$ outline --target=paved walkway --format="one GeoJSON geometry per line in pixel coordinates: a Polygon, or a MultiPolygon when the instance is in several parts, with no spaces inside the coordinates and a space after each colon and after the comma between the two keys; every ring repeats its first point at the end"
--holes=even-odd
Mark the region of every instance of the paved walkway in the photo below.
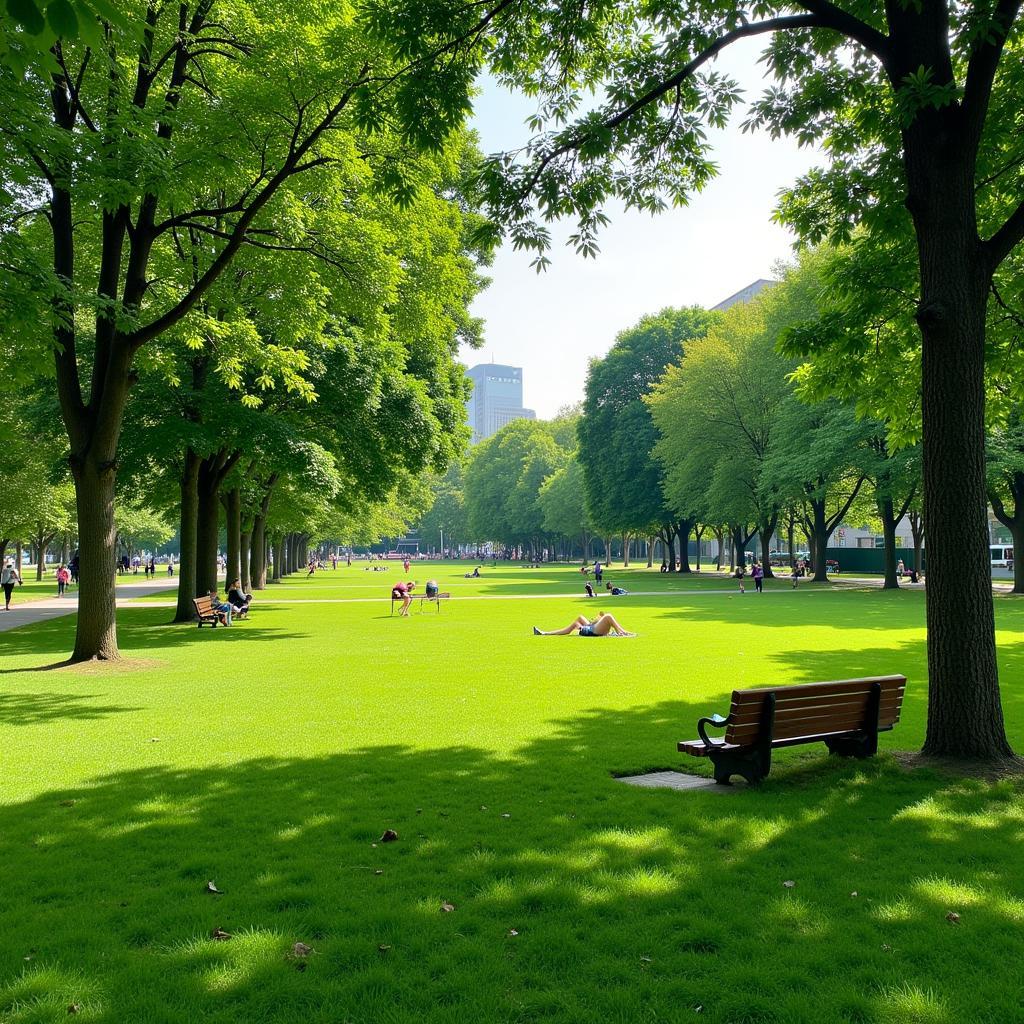
{"type": "MultiPolygon", "coordinates": [[[[77,589],[64,597],[47,599],[18,604],[18,593],[15,589],[11,610],[7,611],[0,610],[0,632],[23,626],[77,613],[78,605],[78,593],[77,589]]],[[[177,580],[173,579],[158,583],[135,583],[117,584],[116,589],[117,607],[131,606],[131,599],[177,589],[177,580]]]]}

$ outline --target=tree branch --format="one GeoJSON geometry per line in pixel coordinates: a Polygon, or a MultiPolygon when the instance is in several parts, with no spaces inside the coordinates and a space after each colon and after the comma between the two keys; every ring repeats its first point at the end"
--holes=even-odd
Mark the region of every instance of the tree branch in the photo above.
{"type": "MultiPolygon", "coordinates": [[[[610,131],[622,124],[640,110],[676,89],[702,66],[731,44],[744,38],[796,28],[833,27],[823,23],[822,18],[816,14],[806,14],[780,17],[741,26],[719,37],[673,75],[648,91],[601,124],[601,131],[610,131]]],[[[554,149],[541,158],[521,192],[524,196],[532,192],[544,171],[551,162],[571,151],[579,148],[587,141],[588,133],[582,132],[554,149]]]]}
{"type": "Polygon", "coordinates": [[[976,146],[980,140],[985,123],[995,77],[1007,38],[1021,8],[1021,0],[998,0],[989,22],[984,31],[978,31],[978,41],[969,59],[961,108],[971,145],[976,146]]]}
{"type": "Polygon", "coordinates": [[[983,250],[988,257],[990,272],[994,272],[1001,263],[1024,237],[1024,201],[1022,201],[999,229],[986,241],[982,243],[983,250]]]}

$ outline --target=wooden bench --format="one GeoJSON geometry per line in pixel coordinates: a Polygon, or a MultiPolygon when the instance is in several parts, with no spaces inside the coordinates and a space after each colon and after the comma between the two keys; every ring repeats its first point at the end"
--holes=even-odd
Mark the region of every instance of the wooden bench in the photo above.
{"type": "Polygon", "coordinates": [[[753,784],[769,775],[772,749],[824,741],[832,754],[864,758],[876,755],[878,732],[891,730],[899,721],[906,680],[900,675],[768,688],[733,690],[729,715],[700,718],[696,726],[700,739],[678,742],[679,752],[711,758],[716,783],[729,784],[732,775],[739,775],[753,784]],[[721,740],[707,737],[706,726],[727,729],[721,740]]]}
{"type": "Polygon", "coordinates": [[[447,592],[441,592],[435,594],[429,595],[425,593],[421,595],[417,595],[421,613],[425,603],[435,603],[438,613],[440,609],[440,604],[442,600],[450,600],[451,594],[447,592]]]}
{"type": "Polygon", "coordinates": [[[211,623],[214,629],[220,622],[224,621],[224,613],[218,611],[213,608],[212,601],[209,596],[201,596],[203,597],[193,598],[193,603],[198,620],[198,629],[206,622],[211,623]]]}

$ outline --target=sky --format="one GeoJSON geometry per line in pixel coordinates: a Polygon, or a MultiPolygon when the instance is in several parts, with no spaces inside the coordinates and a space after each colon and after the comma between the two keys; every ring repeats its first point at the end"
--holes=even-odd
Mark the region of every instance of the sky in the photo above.
{"type": "MultiPolygon", "coordinates": [[[[523,367],[524,404],[542,418],[553,417],[560,407],[581,401],[589,358],[606,354],[618,332],[666,306],[714,305],[758,278],[771,278],[774,263],[791,255],[792,235],[771,220],[778,192],[821,159],[821,155],[788,139],[772,140],[766,133],[744,134],[738,129],[745,109],[741,106],[727,130],[709,132],[719,176],[687,206],[658,215],[609,210],[613,223],[602,231],[598,258],[584,259],[562,243],[575,228],[571,221],[552,225],[551,267],[540,275],[529,266],[532,254],[501,247],[488,273],[493,283],[474,301],[473,314],[485,320],[484,346],[477,350],[464,348],[460,357],[469,366],[491,361],[523,367]]],[[[476,104],[474,124],[486,153],[520,147],[530,137],[524,121],[534,109],[534,101],[486,82],[476,104]]],[[[763,70],[757,63],[757,39],[728,48],[715,64],[738,81],[750,99],[764,87],[763,70]]]]}

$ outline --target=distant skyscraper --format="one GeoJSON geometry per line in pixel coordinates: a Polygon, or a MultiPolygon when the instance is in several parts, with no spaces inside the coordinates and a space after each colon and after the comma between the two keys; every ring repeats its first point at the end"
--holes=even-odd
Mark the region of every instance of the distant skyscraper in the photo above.
{"type": "Polygon", "coordinates": [[[522,406],[522,368],[492,363],[476,365],[467,370],[467,375],[474,383],[473,393],[468,404],[467,415],[472,431],[471,443],[475,444],[491,436],[508,423],[517,419],[536,419],[535,412],[522,406]]]}

